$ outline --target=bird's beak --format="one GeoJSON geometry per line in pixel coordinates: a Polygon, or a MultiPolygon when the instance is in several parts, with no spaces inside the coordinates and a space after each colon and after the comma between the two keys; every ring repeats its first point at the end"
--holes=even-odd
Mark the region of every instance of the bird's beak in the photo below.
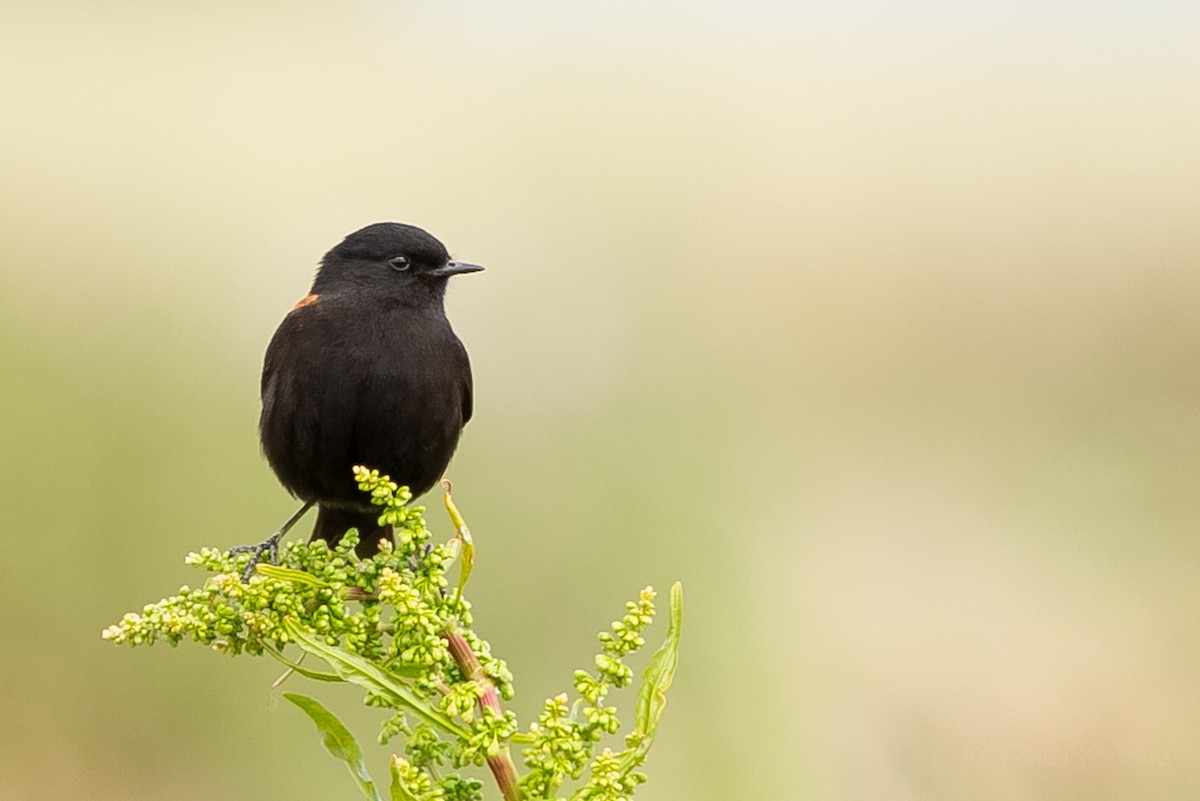
{"type": "Polygon", "coordinates": [[[435,269],[430,271],[429,274],[438,277],[447,277],[459,274],[478,272],[484,270],[483,266],[475,264],[457,261],[449,261],[444,265],[435,269]]]}

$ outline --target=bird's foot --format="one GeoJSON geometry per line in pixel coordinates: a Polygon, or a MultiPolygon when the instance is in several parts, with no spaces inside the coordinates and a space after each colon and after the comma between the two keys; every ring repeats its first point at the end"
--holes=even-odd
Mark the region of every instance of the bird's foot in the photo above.
{"type": "Polygon", "coordinates": [[[242,583],[248,583],[264,553],[267,552],[269,564],[277,564],[279,544],[280,540],[313,505],[315,501],[308,501],[281,526],[279,530],[262,542],[256,545],[243,545],[231,547],[228,553],[233,554],[251,552],[251,558],[241,577],[242,583]]]}
{"type": "Polygon", "coordinates": [[[248,583],[255,570],[257,564],[262,560],[264,553],[266,553],[268,562],[273,565],[277,563],[279,542],[285,532],[279,531],[262,542],[255,545],[248,545],[234,546],[229,549],[230,554],[251,552],[251,558],[243,572],[241,577],[242,583],[248,583]]]}

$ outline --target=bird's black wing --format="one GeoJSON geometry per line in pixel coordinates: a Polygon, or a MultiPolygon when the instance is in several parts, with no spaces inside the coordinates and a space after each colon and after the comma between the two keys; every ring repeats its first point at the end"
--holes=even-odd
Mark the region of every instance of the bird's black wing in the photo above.
{"type": "Polygon", "coordinates": [[[461,366],[460,374],[461,378],[461,402],[462,421],[464,425],[471,419],[473,411],[473,382],[469,359],[465,347],[457,340],[457,351],[461,366]]]}
{"type": "Polygon", "coordinates": [[[296,496],[312,501],[353,491],[354,487],[349,471],[351,429],[355,419],[362,376],[355,371],[352,362],[345,358],[350,334],[339,309],[326,307],[323,301],[294,309],[286,316],[266,350],[261,384],[262,406],[260,433],[264,454],[284,486],[296,496]]]}

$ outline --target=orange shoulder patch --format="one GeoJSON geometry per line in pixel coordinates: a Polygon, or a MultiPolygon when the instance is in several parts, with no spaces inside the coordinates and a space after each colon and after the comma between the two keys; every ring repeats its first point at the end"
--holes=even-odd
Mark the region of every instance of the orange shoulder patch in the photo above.
{"type": "Polygon", "coordinates": [[[293,306],[293,310],[298,310],[319,302],[319,295],[314,293],[310,293],[300,300],[293,306]]]}

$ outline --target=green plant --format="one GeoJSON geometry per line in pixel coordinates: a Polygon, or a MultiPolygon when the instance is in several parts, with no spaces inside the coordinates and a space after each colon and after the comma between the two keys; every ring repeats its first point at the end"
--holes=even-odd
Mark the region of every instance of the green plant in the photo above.
{"type": "Polygon", "coordinates": [[[623,659],[645,645],[642,633],[655,617],[654,591],[648,587],[626,606],[626,614],[598,637],[602,647],[591,670],[575,671],[572,691],[547,699],[536,721],[524,727],[501,704],[513,695],[512,674],[472,629],[471,606],[463,594],[475,555],[472,540],[446,486],[445,503],[456,533],[448,542],[434,542],[420,507],[407,507],[411,494],[374,470],[355,467],[356,481],[381,509],[380,521],[395,527],[397,541],[369,559],[357,559],[353,532],[331,549],[322,542],[286,544],[277,565],[258,565],[248,583],[240,580],[250,556],[205,548],[185,560],[211,573],[200,588],[184,587],[175,595],[130,614],[103,632],[105,640],[132,645],[194,640],[227,655],[269,655],[286,665],[285,678],[295,674],[322,682],[350,682],[365,690],[365,702],[385,714],[377,740],[404,743],[391,757],[387,795],[374,783],[357,740],[335,715],[314,698],[290,692],[283,694],[315,723],[329,752],[344,762],[364,796],[375,801],[479,801],[484,784],[460,773],[469,767],[487,765],[504,801],[625,801],[645,778],[639,771],[653,741],[677,663],[682,611],[682,588],[677,582],[671,589],[667,639],[646,668],[637,697],[632,728],[615,749],[603,744],[622,730],[615,707],[605,705],[609,692],[630,685],[635,677],[623,659]],[[523,773],[513,759],[510,744],[521,747],[523,773]],[[318,671],[303,662],[313,656],[326,665],[318,671]],[[448,574],[457,561],[461,569],[453,587],[448,574]]]}

